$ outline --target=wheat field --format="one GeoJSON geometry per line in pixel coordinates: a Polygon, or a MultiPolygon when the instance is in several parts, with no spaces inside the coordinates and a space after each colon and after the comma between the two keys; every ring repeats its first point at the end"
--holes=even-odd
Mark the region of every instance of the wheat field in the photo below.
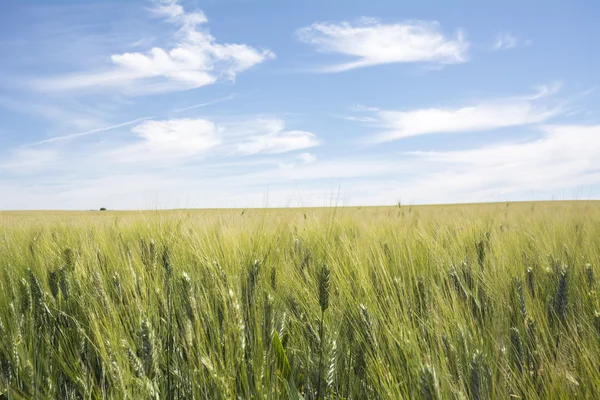
{"type": "Polygon", "coordinates": [[[0,399],[427,399],[591,399],[600,397],[600,201],[460,205],[305,209],[193,210],[126,212],[0,212],[0,399]]]}

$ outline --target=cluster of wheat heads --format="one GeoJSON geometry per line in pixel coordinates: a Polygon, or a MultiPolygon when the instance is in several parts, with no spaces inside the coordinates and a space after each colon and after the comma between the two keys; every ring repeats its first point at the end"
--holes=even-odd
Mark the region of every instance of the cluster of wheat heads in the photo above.
{"type": "Polygon", "coordinates": [[[600,204],[576,203],[446,207],[411,207],[367,209],[293,210],[129,214],[28,216],[0,215],[0,398],[13,399],[263,398],[270,399],[379,399],[598,398],[600,391],[600,304],[598,274],[600,259],[600,204]]]}

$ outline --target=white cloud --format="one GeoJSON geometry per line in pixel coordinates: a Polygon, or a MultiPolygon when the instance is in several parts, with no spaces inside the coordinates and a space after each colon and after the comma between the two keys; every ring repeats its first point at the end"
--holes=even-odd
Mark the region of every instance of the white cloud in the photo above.
{"type": "Polygon", "coordinates": [[[532,41],[530,40],[521,41],[515,36],[509,32],[505,32],[497,35],[495,42],[492,49],[495,50],[506,50],[514,48],[522,45],[527,46],[532,44],[532,41]]]}
{"type": "Polygon", "coordinates": [[[534,140],[490,145],[480,148],[468,150],[433,152],[417,152],[412,154],[417,157],[417,165],[427,165],[433,172],[414,183],[414,192],[431,197],[445,196],[447,191],[480,199],[499,193],[505,196],[543,191],[554,191],[600,184],[600,172],[596,166],[597,155],[600,154],[600,125],[547,125],[540,128],[542,136],[534,140]]]}
{"type": "MultiPolygon", "coordinates": [[[[259,118],[233,122],[202,119],[182,118],[184,119],[154,120],[147,120],[133,127],[131,131],[136,139],[128,144],[114,143],[108,144],[112,149],[105,154],[105,158],[113,162],[132,163],[146,163],[158,165],[165,162],[179,164],[195,159],[211,157],[229,157],[242,155],[267,154],[280,154],[304,149],[320,145],[316,135],[310,132],[293,130],[285,130],[285,122],[279,119],[269,119],[259,118]]],[[[310,161],[308,155],[304,161],[310,161]]]]}
{"type": "Polygon", "coordinates": [[[544,122],[559,114],[562,110],[561,106],[550,106],[539,103],[542,99],[551,95],[558,89],[554,86],[542,86],[536,95],[483,101],[476,104],[455,108],[426,108],[403,111],[387,110],[373,110],[378,120],[375,124],[384,131],[375,138],[375,142],[386,142],[414,136],[438,133],[451,133],[490,130],[509,127],[529,125],[544,122]]]}
{"type": "Polygon", "coordinates": [[[301,28],[296,32],[300,41],[313,45],[318,52],[338,54],[355,58],[353,61],[341,63],[323,68],[322,72],[341,72],[356,68],[393,63],[429,62],[439,64],[448,64],[466,62],[469,44],[460,30],[454,39],[445,36],[437,22],[412,21],[393,24],[385,24],[373,19],[364,20],[354,24],[348,22],[332,23],[315,23],[308,27],[301,28]]]}
{"type": "MultiPolygon", "coordinates": [[[[315,163],[317,161],[317,157],[310,153],[306,152],[298,155],[296,158],[301,161],[301,165],[306,165],[315,163]]],[[[283,162],[277,162],[276,165],[285,170],[286,169],[291,169],[296,168],[298,164],[295,162],[289,162],[291,163],[283,162]]]]}
{"type": "MultiPolygon", "coordinates": [[[[600,173],[596,166],[596,158],[600,151],[600,125],[545,125],[540,128],[536,139],[492,144],[469,150],[404,153],[400,155],[388,152],[369,157],[361,156],[321,159],[309,164],[291,163],[303,155],[276,156],[283,163],[245,161],[232,154],[235,163],[222,165],[206,160],[200,164],[178,165],[166,168],[137,169],[115,168],[97,161],[107,162],[92,153],[83,153],[80,158],[93,158],[89,164],[77,163],[77,175],[70,174],[69,159],[62,167],[65,171],[52,169],[51,174],[30,175],[27,180],[0,180],[0,191],[13,195],[0,197],[0,208],[97,208],[103,206],[111,208],[188,207],[323,205],[331,204],[360,205],[392,204],[401,199],[403,204],[535,199],[572,198],[575,190],[584,188],[585,198],[593,187],[599,195],[600,173]]],[[[39,154],[32,154],[30,158],[38,158],[39,154]]]]}
{"type": "Polygon", "coordinates": [[[413,167],[409,164],[404,162],[398,162],[396,157],[386,154],[378,157],[343,157],[317,161],[309,164],[290,165],[286,165],[282,168],[267,170],[242,176],[247,185],[258,186],[262,186],[275,183],[296,182],[303,182],[311,183],[319,180],[346,179],[369,177],[373,179],[377,179],[390,174],[398,174],[408,171],[413,167]]]}
{"type": "Polygon", "coordinates": [[[299,156],[300,160],[305,164],[311,164],[316,162],[317,161],[317,157],[314,155],[310,153],[301,153],[299,156]]]}
{"type": "Polygon", "coordinates": [[[131,131],[140,139],[134,144],[126,146],[115,151],[117,158],[125,162],[154,161],[159,161],[166,158],[181,158],[201,155],[221,144],[221,129],[213,122],[202,119],[174,119],[159,121],[146,121],[134,127],[131,131]]]}
{"type": "Polygon", "coordinates": [[[281,153],[313,147],[320,145],[316,135],[310,132],[294,130],[286,131],[283,120],[257,120],[256,124],[258,131],[256,134],[252,134],[249,139],[238,145],[238,151],[243,154],[272,153],[281,153]]]}
{"type": "Polygon", "coordinates": [[[177,44],[171,49],[155,47],[144,53],[139,52],[115,54],[110,57],[112,67],[102,71],[74,73],[33,82],[33,86],[39,90],[50,91],[64,91],[109,86],[130,94],[142,94],[192,89],[211,84],[221,79],[233,80],[241,72],[274,57],[274,53],[269,50],[259,50],[244,44],[221,44],[205,29],[199,27],[208,21],[201,11],[186,12],[177,0],[162,0],[153,12],[164,18],[179,28],[177,32],[177,44]]]}
{"type": "MultiPolygon", "coordinates": [[[[120,165],[119,169],[128,164],[133,168],[155,167],[181,165],[207,158],[222,159],[261,154],[277,155],[306,149],[321,145],[315,133],[297,130],[286,130],[284,120],[273,118],[251,118],[240,120],[189,118],[158,120],[151,118],[140,118],[134,120],[89,131],[50,138],[11,149],[5,149],[4,162],[0,162],[0,169],[15,171],[21,167],[28,170],[40,169],[44,167],[62,165],[76,165],[81,169],[102,165],[106,167],[120,165]],[[77,139],[86,136],[104,133],[110,131],[116,131],[108,137],[79,143],[77,139]],[[129,132],[122,129],[130,125],[134,125],[129,132]]],[[[305,164],[309,164],[315,161],[316,157],[309,153],[301,153],[294,156],[305,164]]],[[[284,164],[272,160],[265,163],[271,165],[284,164]]]]}

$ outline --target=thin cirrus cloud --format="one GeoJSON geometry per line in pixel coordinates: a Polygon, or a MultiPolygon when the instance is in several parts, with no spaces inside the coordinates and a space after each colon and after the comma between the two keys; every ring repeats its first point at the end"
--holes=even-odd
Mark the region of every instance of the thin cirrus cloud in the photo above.
{"type": "Polygon", "coordinates": [[[504,33],[499,33],[496,37],[492,50],[507,50],[512,49],[519,46],[528,46],[532,44],[532,40],[524,40],[526,41],[521,40],[509,32],[502,32],[504,33]]]}
{"type": "Polygon", "coordinates": [[[234,99],[236,95],[234,93],[227,96],[210,101],[202,103],[194,104],[194,105],[183,108],[173,110],[173,112],[178,113],[179,113],[200,108],[202,108],[214,105],[228,101],[234,99]]]}
{"type": "Polygon", "coordinates": [[[412,21],[390,24],[382,23],[374,19],[364,18],[356,23],[345,22],[333,23],[321,22],[299,29],[296,33],[299,40],[313,46],[318,52],[334,54],[353,58],[354,60],[323,67],[317,71],[322,72],[341,72],[353,69],[384,64],[426,62],[442,65],[447,64],[461,63],[467,61],[469,44],[461,30],[452,38],[444,35],[438,22],[412,21]]]}
{"type": "Polygon", "coordinates": [[[88,131],[59,136],[56,136],[51,138],[36,142],[25,145],[26,146],[31,146],[40,145],[62,141],[70,140],[81,137],[102,133],[113,130],[123,127],[136,124],[142,121],[153,119],[155,117],[143,117],[121,123],[102,127],[89,130],[88,131]]]}
{"type": "Polygon", "coordinates": [[[562,105],[548,105],[541,100],[554,94],[558,89],[558,85],[541,86],[538,93],[528,96],[489,100],[466,106],[454,108],[425,108],[402,111],[392,110],[367,109],[375,114],[370,120],[383,131],[373,139],[377,143],[393,141],[415,136],[442,133],[451,133],[468,132],[489,130],[542,123],[564,112],[562,105]]]}
{"type": "Polygon", "coordinates": [[[106,87],[120,90],[125,93],[134,95],[187,90],[212,84],[222,79],[234,80],[237,74],[275,57],[271,50],[259,50],[244,44],[219,43],[206,29],[200,29],[208,20],[202,11],[187,12],[176,0],[162,0],[153,10],[154,14],[166,20],[178,28],[176,35],[177,44],[171,49],[155,47],[146,52],[135,52],[110,55],[110,67],[103,70],[74,73],[33,81],[31,85],[39,90],[50,91],[66,91],[106,87]]]}
{"type": "Polygon", "coordinates": [[[0,159],[0,173],[5,171],[17,174],[25,174],[37,173],[42,171],[46,171],[60,161],[60,155],[54,149],[34,148],[29,148],[24,147],[15,149],[11,152],[0,159]]]}

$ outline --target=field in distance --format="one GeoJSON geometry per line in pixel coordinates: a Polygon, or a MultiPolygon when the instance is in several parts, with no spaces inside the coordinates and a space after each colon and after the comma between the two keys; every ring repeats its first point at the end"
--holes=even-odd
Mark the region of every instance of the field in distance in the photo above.
{"type": "Polygon", "coordinates": [[[420,206],[146,211],[48,211],[0,212],[0,398],[107,398],[224,399],[237,398],[378,399],[598,398],[600,391],[600,201],[572,201],[420,206]]]}

